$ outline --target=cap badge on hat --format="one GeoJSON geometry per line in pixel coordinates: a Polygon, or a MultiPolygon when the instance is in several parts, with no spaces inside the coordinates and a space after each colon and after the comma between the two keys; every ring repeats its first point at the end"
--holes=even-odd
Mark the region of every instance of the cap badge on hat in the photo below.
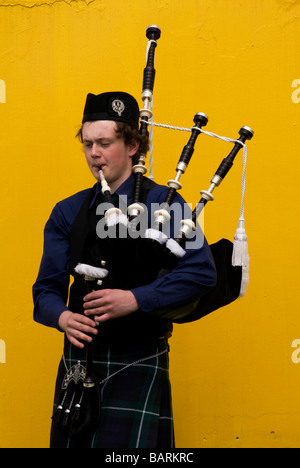
{"type": "Polygon", "coordinates": [[[112,103],[112,107],[113,111],[117,113],[120,118],[125,109],[125,105],[124,105],[123,101],[119,100],[120,99],[115,99],[112,103]]]}

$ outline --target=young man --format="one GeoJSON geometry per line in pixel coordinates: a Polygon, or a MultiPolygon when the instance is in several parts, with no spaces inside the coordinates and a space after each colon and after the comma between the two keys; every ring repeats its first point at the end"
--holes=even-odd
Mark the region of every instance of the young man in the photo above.
{"type": "MultiPolygon", "coordinates": [[[[51,447],[158,448],[174,448],[174,439],[168,356],[168,341],[170,325],[163,312],[182,305],[204,295],[215,283],[216,277],[214,263],[205,239],[200,247],[189,249],[173,270],[164,276],[151,279],[146,285],[139,277],[147,273],[148,265],[139,265],[138,282],[131,284],[125,266],[135,262],[136,250],[130,251],[131,240],[122,238],[124,255],[118,261],[113,281],[104,279],[102,287],[88,294],[85,290],[82,277],[74,272],[74,267],[81,262],[100,267],[100,257],[107,261],[108,271],[111,264],[116,265],[116,259],[110,264],[110,259],[115,253],[116,243],[96,235],[96,227],[101,217],[97,208],[104,201],[99,182],[99,169],[101,168],[117,205],[119,198],[126,197],[129,205],[132,201],[134,178],[132,167],[138,154],[149,143],[138,134],[139,110],[136,100],[128,93],[114,92],[87,96],[80,134],[87,163],[97,182],[92,189],[84,190],[58,203],[55,207],[45,227],[44,251],[38,277],[33,287],[34,309],[34,319],[41,324],[56,328],[65,333],[64,352],[59,368],[55,392],[54,411],[59,404],[62,382],[67,371],[75,364],[85,362],[84,343],[91,343],[93,351],[94,372],[100,387],[101,410],[99,423],[93,431],[85,435],[68,438],[54,420],[51,433],[51,447]],[[74,282],[69,290],[70,275],[74,276],[74,282]],[[93,264],[96,257],[99,265],[93,264]]],[[[144,178],[142,197],[151,221],[151,205],[163,203],[168,189],[144,178]]],[[[184,209],[184,200],[177,194],[174,201],[184,209]]],[[[171,235],[176,228],[172,218],[171,223],[171,235]]]]}

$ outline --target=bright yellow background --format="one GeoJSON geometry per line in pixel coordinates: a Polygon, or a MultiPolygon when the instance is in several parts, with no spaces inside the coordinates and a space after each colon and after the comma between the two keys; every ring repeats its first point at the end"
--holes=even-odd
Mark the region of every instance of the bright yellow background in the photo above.
{"type": "MultiPolygon", "coordinates": [[[[6,346],[6,363],[0,363],[0,447],[47,447],[56,368],[62,350],[62,335],[55,330],[35,324],[32,319],[31,287],[36,277],[42,251],[43,228],[52,208],[57,201],[93,184],[79,144],[74,137],[79,124],[87,92],[121,90],[133,93],[141,103],[142,72],[145,65],[146,29],[149,24],[158,24],[163,32],[156,51],[156,76],[154,96],[154,121],[190,127],[196,112],[204,112],[210,117],[206,129],[235,139],[242,124],[255,129],[255,137],[248,145],[246,224],[251,259],[250,282],[247,296],[195,323],[176,327],[171,343],[171,363],[177,447],[300,447],[300,366],[291,343],[299,338],[299,257],[298,240],[300,105],[293,82],[300,78],[300,0],[96,0],[92,1],[0,0],[0,78],[6,85],[5,97],[2,81],[0,98],[1,202],[0,222],[1,268],[0,273],[1,295],[0,336],[6,346]]],[[[205,233],[210,243],[222,237],[233,238],[239,216],[241,161],[241,152],[230,174],[215,194],[215,201],[208,206],[205,216],[205,233]]],[[[211,176],[232,145],[201,135],[198,140],[194,157],[183,179],[183,194],[189,203],[198,201],[200,189],[208,189],[211,176]]],[[[163,183],[174,176],[176,163],[189,134],[155,128],[155,179],[163,183]]],[[[2,341],[0,360],[4,360],[2,341]]]]}

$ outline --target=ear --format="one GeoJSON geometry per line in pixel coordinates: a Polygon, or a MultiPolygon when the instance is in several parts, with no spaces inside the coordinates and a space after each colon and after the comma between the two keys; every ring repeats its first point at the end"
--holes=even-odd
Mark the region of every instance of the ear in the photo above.
{"type": "Polygon", "coordinates": [[[129,154],[129,156],[132,157],[136,154],[139,148],[140,144],[140,142],[134,139],[128,144],[129,154]]]}

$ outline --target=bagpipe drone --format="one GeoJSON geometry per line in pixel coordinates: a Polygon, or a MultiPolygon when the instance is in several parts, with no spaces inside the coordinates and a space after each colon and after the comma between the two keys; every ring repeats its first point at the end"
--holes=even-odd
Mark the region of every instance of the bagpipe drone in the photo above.
{"type": "MultiPolygon", "coordinates": [[[[245,125],[239,129],[239,139],[230,139],[202,130],[209,120],[206,114],[200,112],[195,114],[192,128],[185,130],[191,133],[187,143],[184,147],[177,164],[175,178],[168,181],[168,189],[164,202],[155,213],[154,225],[146,229],[142,236],[137,230],[140,217],[145,208],[143,201],[143,187],[146,171],[146,153],[140,154],[138,162],[133,166],[134,184],[132,203],[128,207],[126,216],[122,210],[114,205],[110,188],[100,167],[99,173],[103,196],[107,205],[104,218],[106,225],[107,235],[104,240],[105,248],[94,249],[92,256],[84,257],[83,262],[75,266],[75,272],[83,278],[87,292],[103,287],[123,289],[131,289],[148,284],[171,271],[186,254],[186,243],[197,228],[197,219],[207,203],[214,200],[213,192],[222,182],[232,167],[236,156],[243,149],[242,199],[238,226],[233,243],[225,238],[210,246],[217,270],[217,283],[203,296],[190,303],[152,312],[153,316],[175,323],[185,323],[194,321],[236,300],[239,296],[244,294],[248,275],[248,251],[244,217],[245,172],[247,153],[245,142],[253,137],[253,130],[245,125]],[[185,173],[194,151],[196,141],[201,133],[234,143],[232,150],[221,162],[211,180],[208,190],[202,190],[200,200],[188,219],[182,219],[179,231],[172,238],[165,235],[164,228],[171,221],[170,210],[177,191],[182,188],[180,177],[185,173]]],[[[61,401],[52,417],[70,437],[93,429],[99,420],[100,408],[99,385],[93,374],[92,349],[88,342],[85,346],[86,356],[86,366],[79,362],[68,371],[63,382],[61,401]]],[[[144,70],[142,95],[143,107],[140,111],[140,134],[148,136],[154,125],[152,109],[155,76],[154,59],[157,42],[161,34],[160,28],[153,25],[147,28],[146,35],[148,39],[146,65],[144,70]]],[[[134,315],[138,323],[138,315],[134,315]]]]}

